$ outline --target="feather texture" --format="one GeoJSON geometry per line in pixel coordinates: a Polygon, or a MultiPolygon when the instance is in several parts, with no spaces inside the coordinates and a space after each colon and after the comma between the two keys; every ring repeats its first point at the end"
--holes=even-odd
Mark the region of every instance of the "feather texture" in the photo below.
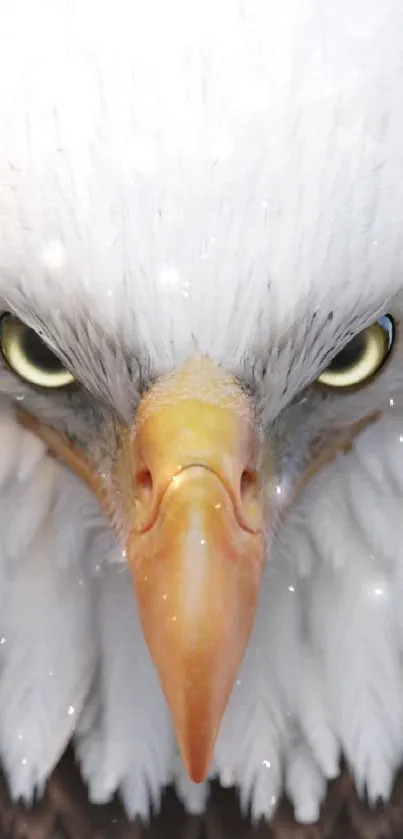
{"type": "Polygon", "coordinates": [[[304,741],[296,741],[289,749],[286,756],[285,775],[285,789],[294,806],[295,819],[302,823],[312,823],[318,821],[320,810],[320,805],[327,789],[325,779],[316,762],[309,747],[304,741]]]}
{"type": "Polygon", "coordinates": [[[128,814],[148,819],[151,805],[158,809],[162,788],[172,780],[174,764],[174,740],[167,707],[152,663],[144,641],[135,607],[131,581],[127,568],[116,566],[105,569],[101,579],[97,611],[99,655],[99,672],[94,688],[100,695],[92,701],[97,702],[98,713],[95,724],[86,730],[85,738],[80,742],[79,751],[84,773],[89,785],[91,801],[106,802],[119,790],[128,814]]]}
{"type": "MultiPolygon", "coordinates": [[[[402,80],[400,32],[403,14],[400,0],[340,0],[334,7],[317,0],[286,0],[280,5],[272,0],[208,0],[204,2],[121,0],[100,5],[94,0],[39,0],[34,10],[28,0],[15,0],[4,15],[0,44],[0,76],[3,80],[0,114],[0,180],[2,184],[0,247],[0,297],[77,360],[76,322],[93,324],[89,331],[110,336],[133,356],[150,359],[158,371],[171,367],[197,348],[234,369],[255,348],[273,353],[268,370],[272,399],[309,381],[316,372],[317,352],[306,331],[313,311],[324,335],[323,349],[339,340],[346,321],[363,322],[401,288],[401,235],[396,220],[402,213],[403,189],[395,174],[402,166],[402,80]],[[288,339],[279,354],[276,339],[285,334],[288,339]],[[283,360],[289,371],[285,382],[283,360]]],[[[86,352],[79,356],[79,378],[100,385],[97,356],[86,352]]],[[[104,388],[118,405],[122,398],[121,378],[109,376],[104,388]]]]}
{"type": "Polygon", "coordinates": [[[240,789],[242,806],[247,809],[250,805],[254,819],[271,815],[275,809],[281,789],[282,761],[287,742],[287,729],[291,722],[291,716],[298,651],[298,613],[292,585],[290,590],[290,572],[280,561],[277,566],[267,570],[263,582],[256,624],[235,686],[223,719],[215,753],[215,764],[220,780],[227,784],[232,781],[240,789]]]}
{"type": "MultiPolygon", "coordinates": [[[[14,422],[13,433],[19,444],[1,453],[12,460],[13,473],[1,490],[0,503],[2,542],[0,553],[0,624],[1,646],[0,671],[0,752],[8,773],[13,794],[31,799],[35,791],[42,789],[48,775],[64,750],[83,706],[94,665],[94,637],[91,623],[90,584],[81,565],[82,555],[71,553],[67,567],[58,561],[54,511],[55,498],[63,494],[71,478],[42,452],[37,440],[14,422]]],[[[12,415],[7,409],[2,415],[2,422],[13,423],[12,415]]],[[[84,501],[85,490],[79,487],[78,491],[84,501]]]]}
{"type": "MultiPolygon", "coordinates": [[[[300,820],[316,818],[326,779],[336,775],[340,749],[346,754],[362,792],[366,788],[371,799],[387,798],[403,753],[400,592],[400,531],[396,491],[403,473],[403,447],[399,439],[400,417],[395,413],[361,436],[355,450],[333,462],[306,491],[284,530],[265,574],[254,632],[222,724],[211,771],[226,784],[238,786],[244,808],[250,807],[254,818],[272,815],[284,781],[300,820]],[[384,454],[381,472],[370,471],[374,440],[384,454]],[[393,532],[381,537],[390,512],[396,522],[393,532]],[[368,504],[374,511],[369,525],[362,509],[368,504]],[[303,561],[296,549],[299,533],[303,561]]],[[[118,790],[130,815],[148,817],[151,806],[158,807],[162,788],[175,777],[183,801],[195,812],[203,808],[207,789],[191,789],[178,766],[168,712],[141,634],[127,571],[120,564],[99,566],[99,556],[113,556],[114,543],[92,499],[63,469],[48,459],[40,444],[16,424],[9,405],[3,404],[0,421],[9,444],[0,457],[2,481],[0,512],[3,530],[10,519],[1,553],[0,682],[0,749],[14,794],[30,797],[42,786],[74,730],[77,750],[93,801],[106,801],[118,790]],[[30,516],[21,528],[17,520],[22,498],[30,516]]]]}
{"type": "Polygon", "coordinates": [[[329,780],[334,779],[339,772],[340,745],[330,722],[330,713],[326,703],[325,676],[323,669],[323,664],[312,645],[302,642],[301,646],[300,669],[300,681],[298,686],[297,715],[302,734],[325,778],[329,780]]]}
{"type": "MultiPolygon", "coordinates": [[[[343,750],[352,766],[360,789],[366,788],[371,799],[387,798],[403,752],[401,629],[399,602],[401,540],[396,492],[403,473],[403,448],[399,436],[400,418],[395,414],[362,435],[354,451],[332,463],[307,490],[284,528],[264,576],[255,630],[220,729],[212,770],[224,784],[238,786],[244,808],[250,807],[254,818],[272,815],[284,782],[300,820],[316,819],[326,779],[337,775],[339,751],[343,750]],[[384,453],[382,471],[370,471],[374,440],[384,453]],[[381,538],[390,512],[395,518],[395,529],[381,538]],[[368,504],[374,511],[369,525],[362,509],[368,504]]],[[[74,730],[77,752],[94,801],[106,801],[118,790],[130,815],[148,818],[151,807],[158,807],[162,788],[174,778],[184,803],[195,813],[204,807],[206,788],[191,788],[176,755],[168,711],[140,631],[128,574],[123,565],[99,560],[114,557],[115,544],[92,498],[65,470],[49,460],[39,442],[16,424],[10,405],[2,404],[0,423],[9,444],[0,454],[2,481],[0,512],[3,530],[10,519],[1,553],[0,680],[0,749],[14,794],[30,798],[43,784],[74,730]],[[21,528],[17,517],[22,502],[30,516],[21,528]]]]}
{"type": "Polygon", "coordinates": [[[390,306],[397,322],[402,316],[402,212],[403,118],[401,42],[402,0],[301,0],[259,0],[149,1],[13,0],[0,25],[0,313],[10,310],[38,331],[72,368],[83,388],[52,398],[20,382],[0,357],[0,750],[14,794],[30,798],[40,790],[71,735],[93,801],[105,801],[118,791],[130,816],[146,818],[171,780],[192,812],[203,807],[208,788],[188,784],[178,759],[167,708],[144,642],[127,569],[119,566],[115,540],[86,488],[48,457],[42,444],[18,426],[8,398],[22,399],[38,418],[78,439],[88,453],[113,458],[112,413],[132,419],[144,383],[196,352],[204,352],[252,387],[270,443],[290,486],[309,448],[328,433],[379,412],[381,419],[308,485],[279,529],[264,577],[255,628],[221,726],[210,774],[239,789],[243,808],[270,819],[284,784],[302,821],[317,817],[326,779],[337,773],[340,754],[345,753],[360,789],[373,801],[388,795],[403,754],[403,621],[400,610],[403,591],[403,434],[401,340],[381,375],[365,388],[340,400],[309,386],[344,341],[390,306]]]}
{"type": "MultiPolygon", "coordinates": [[[[325,675],[325,688],[332,726],[353,769],[358,787],[363,792],[365,788],[372,802],[389,796],[395,775],[403,756],[402,666],[393,600],[396,596],[397,570],[400,558],[400,526],[391,533],[385,529],[390,503],[394,507],[395,501],[390,491],[396,481],[402,481],[402,456],[395,431],[402,422],[396,417],[383,421],[376,430],[364,433],[355,452],[333,464],[327,497],[315,493],[315,503],[309,506],[310,513],[309,524],[318,562],[312,577],[307,613],[311,640],[320,656],[325,675]],[[368,484],[368,474],[360,465],[367,452],[369,461],[374,445],[374,435],[385,471],[381,485],[375,480],[368,484]],[[390,555],[391,539],[395,539],[394,553],[390,555]],[[363,505],[372,512],[363,518],[363,505]],[[383,543],[379,536],[383,531],[385,535],[383,543]]],[[[328,478],[325,471],[319,482],[328,478]]]]}

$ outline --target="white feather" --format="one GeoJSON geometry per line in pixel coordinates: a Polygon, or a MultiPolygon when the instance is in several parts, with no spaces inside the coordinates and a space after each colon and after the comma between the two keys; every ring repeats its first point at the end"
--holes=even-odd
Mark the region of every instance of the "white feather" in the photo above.
{"type": "Polygon", "coordinates": [[[292,745],[287,753],[285,777],[285,789],[294,806],[295,818],[302,823],[312,823],[318,820],[320,812],[320,804],[326,792],[326,784],[324,776],[316,763],[310,750],[306,743],[299,741],[292,745]]]}
{"type": "Polygon", "coordinates": [[[46,451],[46,446],[40,439],[33,434],[25,433],[20,440],[21,448],[19,459],[19,464],[16,476],[21,483],[29,480],[33,476],[40,461],[43,457],[46,451]]]}
{"type": "Polygon", "coordinates": [[[301,652],[300,675],[300,683],[298,687],[298,709],[297,714],[302,733],[313,755],[325,778],[334,779],[339,773],[340,748],[337,738],[332,728],[325,698],[325,682],[322,664],[313,650],[307,644],[303,642],[301,652]]]}
{"type": "Polygon", "coordinates": [[[187,810],[195,816],[204,812],[209,790],[209,784],[206,782],[199,784],[192,783],[189,778],[183,766],[182,762],[179,757],[177,760],[177,766],[174,779],[176,792],[187,810]]]}
{"type": "MultiPolygon", "coordinates": [[[[99,771],[103,757],[102,750],[103,739],[101,722],[102,710],[102,695],[98,666],[88,697],[78,720],[74,734],[75,751],[83,778],[89,787],[99,771]]],[[[97,663],[99,666],[99,660],[97,656],[97,663]]]]}
{"type": "Polygon", "coordinates": [[[215,768],[226,785],[230,779],[239,787],[243,809],[250,807],[254,818],[268,817],[274,812],[281,789],[283,755],[287,744],[287,729],[291,716],[291,704],[295,695],[295,680],[297,676],[298,613],[295,595],[287,565],[279,560],[278,564],[266,572],[263,582],[255,627],[223,720],[214,755],[215,768]]]}
{"type": "MultiPolygon", "coordinates": [[[[59,470],[54,461],[43,457],[39,466],[26,482],[18,480],[18,469],[16,465],[16,475],[14,480],[10,482],[3,497],[0,512],[0,529],[3,535],[4,563],[16,563],[21,555],[26,555],[34,538],[46,528],[46,521],[49,516],[53,499],[57,490],[57,482],[60,475],[59,470]]],[[[25,433],[21,432],[20,437],[21,443],[25,433]]]]}
{"type": "Polygon", "coordinates": [[[14,413],[9,403],[2,399],[0,402],[0,437],[1,441],[0,454],[0,486],[2,502],[4,503],[5,496],[5,485],[10,475],[13,475],[16,466],[19,462],[19,447],[21,444],[22,436],[19,427],[15,421],[14,413]]]}
{"type": "MultiPolygon", "coordinates": [[[[368,503],[367,475],[360,466],[364,445],[370,453],[374,436],[369,432],[361,437],[359,455],[353,454],[333,464],[328,475],[325,470],[319,481],[318,491],[313,488],[309,491],[311,536],[316,546],[318,565],[312,578],[307,613],[312,641],[321,654],[325,677],[328,710],[333,728],[354,771],[358,787],[362,792],[366,787],[371,801],[389,796],[395,775],[403,756],[403,677],[393,599],[394,578],[386,574],[381,542],[376,532],[377,518],[384,521],[389,499],[386,483],[384,494],[379,493],[375,483],[374,496],[368,508],[371,524],[366,517],[366,528],[362,531],[356,513],[359,505],[368,503]],[[376,550],[371,551],[371,538],[376,534],[376,550]],[[320,490],[328,478],[326,499],[320,490]],[[355,487],[355,493],[348,492],[351,478],[355,487]],[[323,518],[325,506],[328,517],[323,518]],[[359,478],[361,469],[361,493],[359,478]]],[[[383,449],[385,459],[387,446],[393,441],[388,423],[385,419],[383,449]]],[[[396,543],[395,561],[400,561],[400,549],[396,543]]],[[[387,537],[386,548],[391,543],[387,537]]]]}
{"type": "MultiPolygon", "coordinates": [[[[17,431],[21,442],[13,465],[15,477],[9,480],[7,495],[1,506],[3,539],[0,554],[1,579],[0,588],[0,703],[2,710],[0,718],[0,753],[7,772],[13,795],[31,799],[36,789],[42,789],[50,772],[64,750],[73,730],[88,691],[94,664],[94,653],[89,586],[80,563],[81,555],[71,556],[68,569],[63,569],[58,562],[53,514],[53,497],[63,491],[66,476],[64,470],[54,464],[44,455],[38,462],[36,442],[34,440],[35,457],[30,461],[37,464],[29,484],[25,480],[22,497],[19,487],[19,457],[25,464],[25,475],[30,435],[18,427],[17,431]],[[4,510],[8,512],[7,527],[4,518],[4,510]]],[[[76,492],[81,493],[83,489],[76,483],[76,492]]],[[[80,520],[76,518],[76,528],[80,527],[80,520]]]]}
{"type": "Polygon", "coordinates": [[[156,674],[143,638],[135,606],[131,580],[127,569],[116,566],[104,569],[100,582],[100,594],[97,612],[100,662],[99,679],[94,683],[100,697],[97,724],[87,732],[79,747],[79,752],[92,801],[103,802],[109,800],[115,792],[119,791],[129,815],[147,819],[150,813],[150,806],[158,807],[162,790],[173,778],[174,740],[167,707],[156,674]]]}

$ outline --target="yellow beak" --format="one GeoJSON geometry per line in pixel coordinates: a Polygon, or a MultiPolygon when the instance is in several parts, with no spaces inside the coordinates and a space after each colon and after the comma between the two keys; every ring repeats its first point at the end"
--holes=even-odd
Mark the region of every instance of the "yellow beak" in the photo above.
{"type": "MultiPolygon", "coordinates": [[[[159,380],[140,402],[134,427],[122,429],[122,443],[117,465],[117,478],[128,525],[127,551],[144,634],[170,708],[183,763],[192,781],[201,782],[208,771],[219,726],[252,629],[259,585],[267,547],[267,514],[264,487],[264,451],[251,401],[238,384],[205,358],[195,357],[169,376],[159,380]]],[[[20,410],[20,421],[44,439],[51,451],[85,480],[108,510],[108,503],[100,476],[71,445],[52,430],[20,410]]]]}
{"type": "Polygon", "coordinates": [[[265,514],[262,482],[262,449],[250,400],[231,379],[226,378],[210,361],[197,357],[157,385],[140,403],[135,427],[124,435],[120,473],[128,505],[127,513],[131,529],[127,548],[144,634],[170,708],[182,758],[191,779],[199,783],[207,773],[221,719],[251,632],[266,546],[265,514]]]}

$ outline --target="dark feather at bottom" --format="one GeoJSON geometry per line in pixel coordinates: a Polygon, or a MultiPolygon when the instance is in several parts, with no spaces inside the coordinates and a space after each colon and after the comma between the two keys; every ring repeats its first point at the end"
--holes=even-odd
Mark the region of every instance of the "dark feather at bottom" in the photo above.
{"type": "Polygon", "coordinates": [[[302,826],[295,823],[290,805],[284,800],[270,826],[263,824],[253,827],[241,817],[235,792],[225,791],[214,784],[206,812],[202,817],[193,817],[186,814],[172,791],[168,790],[164,797],[161,813],[148,827],[128,822],[117,801],[105,806],[97,806],[89,803],[85,787],[81,780],[70,751],[65,756],[53,773],[42,801],[29,810],[11,802],[4,777],[0,777],[0,839],[403,839],[403,774],[398,778],[390,805],[372,810],[359,801],[347,771],[329,786],[328,794],[323,806],[320,820],[316,825],[302,826]]]}

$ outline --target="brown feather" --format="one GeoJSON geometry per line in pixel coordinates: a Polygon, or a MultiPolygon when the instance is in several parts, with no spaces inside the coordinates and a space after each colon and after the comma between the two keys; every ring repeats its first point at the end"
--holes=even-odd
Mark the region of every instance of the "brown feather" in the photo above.
{"type": "Polygon", "coordinates": [[[171,789],[165,794],[161,812],[147,828],[135,822],[130,825],[117,801],[105,806],[97,806],[89,803],[85,787],[75,766],[72,754],[68,752],[54,771],[42,800],[29,810],[11,802],[4,776],[0,776],[0,839],[403,839],[403,774],[398,777],[390,805],[371,810],[358,799],[353,784],[346,770],[330,785],[319,823],[305,827],[295,823],[289,803],[283,800],[270,827],[264,823],[254,827],[241,817],[236,797],[233,791],[224,791],[214,784],[205,815],[199,818],[187,815],[171,789]]]}

